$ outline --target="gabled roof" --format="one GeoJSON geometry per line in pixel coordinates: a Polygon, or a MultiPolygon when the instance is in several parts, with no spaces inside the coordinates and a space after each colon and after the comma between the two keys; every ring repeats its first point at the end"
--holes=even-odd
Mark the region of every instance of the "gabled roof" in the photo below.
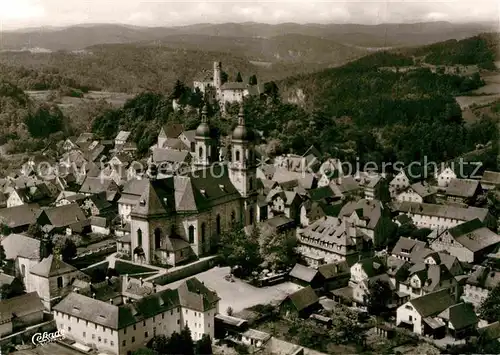
{"type": "Polygon", "coordinates": [[[361,217],[367,221],[367,228],[374,229],[377,225],[377,224],[382,216],[382,211],[383,207],[380,201],[376,200],[370,200],[362,199],[356,202],[352,201],[346,204],[341,210],[338,217],[351,216],[355,212],[362,211],[362,216],[358,216],[361,217]]]}
{"type": "Polygon", "coordinates": [[[403,202],[395,205],[396,209],[400,212],[410,212],[416,214],[446,218],[450,218],[464,221],[468,221],[477,218],[482,221],[484,221],[488,214],[488,209],[472,207],[464,208],[451,205],[443,205],[409,202],[403,202]]]}
{"type": "Polygon", "coordinates": [[[308,286],[288,296],[285,300],[288,299],[292,302],[297,311],[301,311],[319,302],[319,299],[315,292],[311,287],[312,286],[308,286]]]}
{"type": "Polygon", "coordinates": [[[11,234],[2,239],[1,243],[4,248],[7,259],[12,259],[14,260],[18,257],[22,257],[38,261],[40,258],[40,240],[35,239],[21,234],[11,234]]]}
{"type": "Polygon", "coordinates": [[[179,150],[164,148],[153,148],[152,153],[152,158],[153,162],[158,163],[164,162],[177,163],[183,163],[188,162],[191,156],[190,152],[186,150],[179,150]]]}
{"type": "Polygon", "coordinates": [[[460,330],[478,323],[478,318],[473,308],[472,304],[462,302],[458,304],[450,306],[439,314],[438,317],[448,321],[452,325],[455,330],[460,330]]]}
{"type": "Polygon", "coordinates": [[[295,265],[291,271],[290,270],[289,276],[301,280],[301,281],[310,282],[317,276],[318,272],[318,270],[299,264],[295,264],[295,265]]]}
{"type": "Polygon", "coordinates": [[[409,187],[417,193],[417,194],[423,198],[430,196],[436,193],[436,192],[435,188],[422,182],[416,182],[409,187]]]}
{"type": "Polygon", "coordinates": [[[129,137],[131,133],[132,132],[126,131],[120,131],[116,137],[115,140],[118,141],[126,141],[129,137]]]}
{"type": "Polygon", "coordinates": [[[185,128],[183,124],[179,124],[171,123],[163,126],[161,130],[160,135],[165,135],[165,137],[170,138],[178,138],[181,133],[185,130],[185,128]]]}
{"type": "Polygon", "coordinates": [[[337,276],[341,274],[346,274],[350,273],[350,268],[347,262],[346,261],[342,261],[340,262],[328,264],[325,264],[318,267],[318,272],[322,275],[325,280],[328,280],[337,276]]]}
{"type": "Polygon", "coordinates": [[[466,248],[474,252],[478,251],[496,244],[500,243],[500,236],[483,225],[479,219],[475,219],[461,224],[455,227],[448,229],[448,231],[452,237],[466,248]]]}
{"type": "Polygon", "coordinates": [[[38,216],[40,214],[41,210],[38,204],[26,204],[22,205],[13,207],[0,209],[0,222],[6,225],[10,228],[14,228],[31,225],[31,224],[35,223],[38,216]]]}
{"type": "Polygon", "coordinates": [[[41,223],[44,215],[48,220],[50,225],[54,227],[66,227],[74,224],[83,222],[88,221],[83,211],[77,203],[71,203],[73,204],[63,205],[58,207],[54,207],[43,210],[38,219],[41,223]]]}
{"type": "Polygon", "coordinates": [[[467,279],[466,283],[474,286],[486,289],[491,291],[500,284],[500,271],[494,270],[488,267],[478,266],[470,275],[467,279]]]}
{"type": "Polygon", "coordinates": [[[113,190],[116,191],[118,187],[115,182],[111,179],[104,179],[100,177],[91,177],[87,176],[84,181],[78,192],[92,194],[96,194],[113,190]]]}
{"type": "Polygon", "coordinates": [[[408,257],[415,250],[421,249],[425,248],[426,244],[426,243],[418,240],[405,237],[400,237],[393,249],[392,252],[393,255],[404,255],[408,257]]]}
{"type": "Polygon", "coordinates": [[[23,295],[0,301],[0,321],[9,321],[14,318],[21,318],[27,315],[32,314],[36,312],[43,312],[44,307],[39,297],[37,292],[32,292],[23,295]]]}
{"type": "Polygon", "coordinates": [[[468,179],[452,179],[449,183],[445,190],[446,195],[461,197],[465,198],[469,198],[474,196],[480,187],[480,182],[476,180],[468,179]]]}
{"type": "Polygon", "coordinates": [[[45,258],[39,263],[35,265],[31,268],[30,273],[36,275],[47,278],[61,275],[69,273],[77,270],[76,268],[68,264],[51,254],[49,257],[45,258]]]}
{"type": "Polygon", "coordinates": [[[423,296],[413,299],[409,301],[421,316],[422,317],[434,316],[451,306],[455,303],[454,299],[449,292],[449,289],[444,289],[439,291],[433,292],[423,296]]]}
{"type": "Polygon", "coordinates": [[[496,184],[494,185],[500,184],[500,172],[488,171],[484,171],[484,173],[482,177],[481,182],[489,184],[496,184]]]}
{"type": "Polygon", "coordinates": [[[224,90],[248,90],[249,87],[251,87],[247,84],[242,82],[226,82],[226,83],[222,85],[221,89],[224,90]]]}
{"type": "Polygon", "coordinates": [[[366,274],[368,278],[371,278],[378,275],[385,273],[386,268],[383,261],[379,258],[376,256],[364,259],[362,259],[355,264],[359,264],[363,270],[366,274]]]}

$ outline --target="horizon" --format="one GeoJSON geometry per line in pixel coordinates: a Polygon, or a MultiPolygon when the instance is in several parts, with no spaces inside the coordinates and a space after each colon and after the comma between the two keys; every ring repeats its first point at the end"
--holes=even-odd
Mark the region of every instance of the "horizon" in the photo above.
{"type": "Polygon", "coordinates": [[[31,29],[56,28],[64,28],[76,26],[105,24],[153,28],[158,27],[165,28],[182,27],[194,25],[217,25],[231,23],[241,24],[250,23],[275,25],[284,24],[315,25],[348,25],[416,24],[421,23],[445,22],[455,24],[491,24],[500,28],[500,4],[493,0],[481,0],[470,10],[470,0],[447,0],[436,2],[425,0],[417,2],[407,2],[402,0],[382,1],[373,0],[361,1],[354,0],[338,1],[313,0],[305,1],[296,0],[292,1],[278,0],[272,2],[260,1],[226,1],[208,0],[203,2],[191,1],[184,2],[178,1],[144,2],[137,0],[108,0],[104,2],[96,0],[89,0],[82,3],[77,3],[60,0],[17,0],[13,2],[0,2],[0,31],[13,31],[31,29]]]}

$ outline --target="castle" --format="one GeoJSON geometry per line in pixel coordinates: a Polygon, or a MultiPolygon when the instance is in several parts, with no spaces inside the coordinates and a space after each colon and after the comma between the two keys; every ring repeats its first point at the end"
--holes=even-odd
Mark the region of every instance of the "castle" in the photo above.
{"type": "Polygon", "coordinates": [[[195,90],[198,89],[211,100],[219,102],[222,111],[224,112],[226,103],[239,102],[243,101],[244,97],[258,95],[263,92],[263,85],[251,85],[241,82],[230,82],[222,83],[222,62],[214,62],[212,73],[206,73],[197,80],[192,83],[195,90]]]}

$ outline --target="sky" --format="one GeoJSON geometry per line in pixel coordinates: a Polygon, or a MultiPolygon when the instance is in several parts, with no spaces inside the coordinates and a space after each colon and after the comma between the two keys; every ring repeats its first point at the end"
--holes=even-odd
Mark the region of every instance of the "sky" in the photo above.
{"type": "Polygon", "coordinates": [[[369,0],[362,1],[350,0],[341,1],[307,0],[287,1],[283,0],[267,1],[221,1],[209,0],[205,1],[131,0],[0,0],[0,27],[4,30],[43,26],[65,26],[86,23],[118,23],[145,26],[175,26],[201,23],[243,22],[247,21],[271,23],[293,22],[302,23],[356,23],[369,24],[435,21],[468,22],[491,21],[500,24],[500,0],[446,0],[438,1],[422,0],[416,1],[394,0],[381,1],[369,0]]]}

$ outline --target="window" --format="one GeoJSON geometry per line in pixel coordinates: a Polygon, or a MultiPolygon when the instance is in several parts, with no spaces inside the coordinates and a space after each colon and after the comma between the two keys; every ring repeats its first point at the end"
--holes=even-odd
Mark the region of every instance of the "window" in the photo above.
{"type": "Polygon", "coordinates": [[[63,280],[61,276],[57,278],[57,288],[62,288],[63,286],[63,280]]]}
{"type": "Polygon", "coordinates": [[[114,346],[114,342],[112,341],[110,341],[110,345],[113,346],[114,346]]]}
{"type": "Polygon", "coordinates": [[[216,229],[217,235],[220,235],[221,233],[221,218],[219,214],[218,214],[216,218],[216,229]]]}
{"type": "Polygon", "coordinates": [[[203,156],[203,149],[201,146],[199,149],[199,158],[201,159],[203,156]]]}
{"type": "Polygon", "coordinates": [[[235,155],[235,159],[236,161],[240,161],[240,151],[236,151],[235,155]]]}
{"type": "Polygon", "coordinates": [[[133,336],[131,340],[133,344],[135,341],[135,336],[133,336]]]}
{"type": "Polygon", "coordinates": [[[177,320],[177,324],[179,325],[180,324],[180,320],[178,318],[177,320]]]}
{"type": "Polygon", "coordinates": [[[133,328],[134,332],[136,329],[136,325],[134,323],[133,328]]]}
{"type": "Polygon", "coordinates": [[[194,230],[195,230],[194,226],[190,225],[192,226],[189,226],[188,231],[189,243],[194,243],[194,230]]]}
{"type": "Polygon", "coordinates": [[[86,326],[88,326],[88,321],[86,321],[86,326]]]}
{"type": "Polygon", "coordinates": [[[153,327],[153,337],[157,336],[156,335],[156,327],[153,327]]]}
{"type": "Polygon", "coordinates": [[[102,340],[102,338],[100,337],[98,337],[98,342],[101,342],[102,340]]]}
{"type": "Polygon", "coordinates": [[[250,177],[249,182],[249,190],[253,190],[253,179],[254,178],[250,177]]]}
{"type": "Polygon", "coordinates": [[[252,224],[254,223],[254,210],[252,206],[249,211],[249,223],[252,224]]]}
{"type": "Polygon", "coordinates": [[[409,319],[410,322],[411,320],[412,322],[413,318],[410,314],[409,319]]]}
{"type": "Polygon", "coordinates": [[[156,228],[154,232],[155,238],[155,248],[157,249],[161,248],[161,232],[160,228],[156,228]]]}
{"type": "Polygon", "coordinates": [[[83,332],[83,336],[85,339],[86,335],[86,332],[83,332]]]}
{"type": "Polygon", "coordinates": [[[108,339],[104,338],[104,344],[107,344],[107,340],[108,339]]]}
{"type": "Polygon", "coordinates": [[[147,330],[144,334],[144,337],[147,338],[148,338],[148,334],[147,330]]]}
{"type": "Polygon", "coordinates": [[[127,334],[127,330],[128,329],[124,328],[124,335],[127,334]]]}
{"type": "Polygon", "coordinates": [[[26,268],[24,264],[21,266],[21,272],[23,277],[25,277],[25,272],[26,268]]]}
{"type": "Polygon", "coordinates": [[[205,241],[206,226],[205,223],[202,223],[201,228],[201,242],[204,243],[205,241]]]}
{"type": "Polygon", "coordinates": [[[188,310],[186,308],[185,313],[188,314],[188,310]]]}
{"type": "Polygon", "coordinates": [[[92,340],[96,339],[95,338],[95,334],[92,334],[92,340]]]}
{"type": "Polygon", "coordinates": [[[137,231],[137,244],[138,246],[142,246],[142,231],[143,230],[139,229],[137,231]]]}
{"type": "Polygon", "coordinates": [[[233,224],[235,223],[236,215],[235,211],[233,210],[231,213],[231,223],[233,224]]]}
{"type": "MultiPolygon", "coordinates": [[[[163,320],[165,318],[165,314],[163,312],[162,317],[163,320]]],[[[172,315],[172,310],[171,313],[172,315]]]]}
{"type": "Polygon", "coordinates": [[[71,331],[71,327],[69,325],[68,329],[69,333],[71,331]]]}
{"type": "Polygon", "coordinates": [[[126,345],[126,340],[123,340],[122,345],[123,346],[125,347],[126,345]]]}
{"type": "Polygon", "coordinates": [[[146,321],[143,321],[143,326],[146,326],[146,321]]]}
{"type": "Polygon", "coordinates": [[[195,152],[195,143],[193,142],[190,143],[191,152],[195,152]]]}
{"type": "Polygon", "coordinates": [[[97,330],[97,324],[95,324],[95,330],[97,330]]]}

